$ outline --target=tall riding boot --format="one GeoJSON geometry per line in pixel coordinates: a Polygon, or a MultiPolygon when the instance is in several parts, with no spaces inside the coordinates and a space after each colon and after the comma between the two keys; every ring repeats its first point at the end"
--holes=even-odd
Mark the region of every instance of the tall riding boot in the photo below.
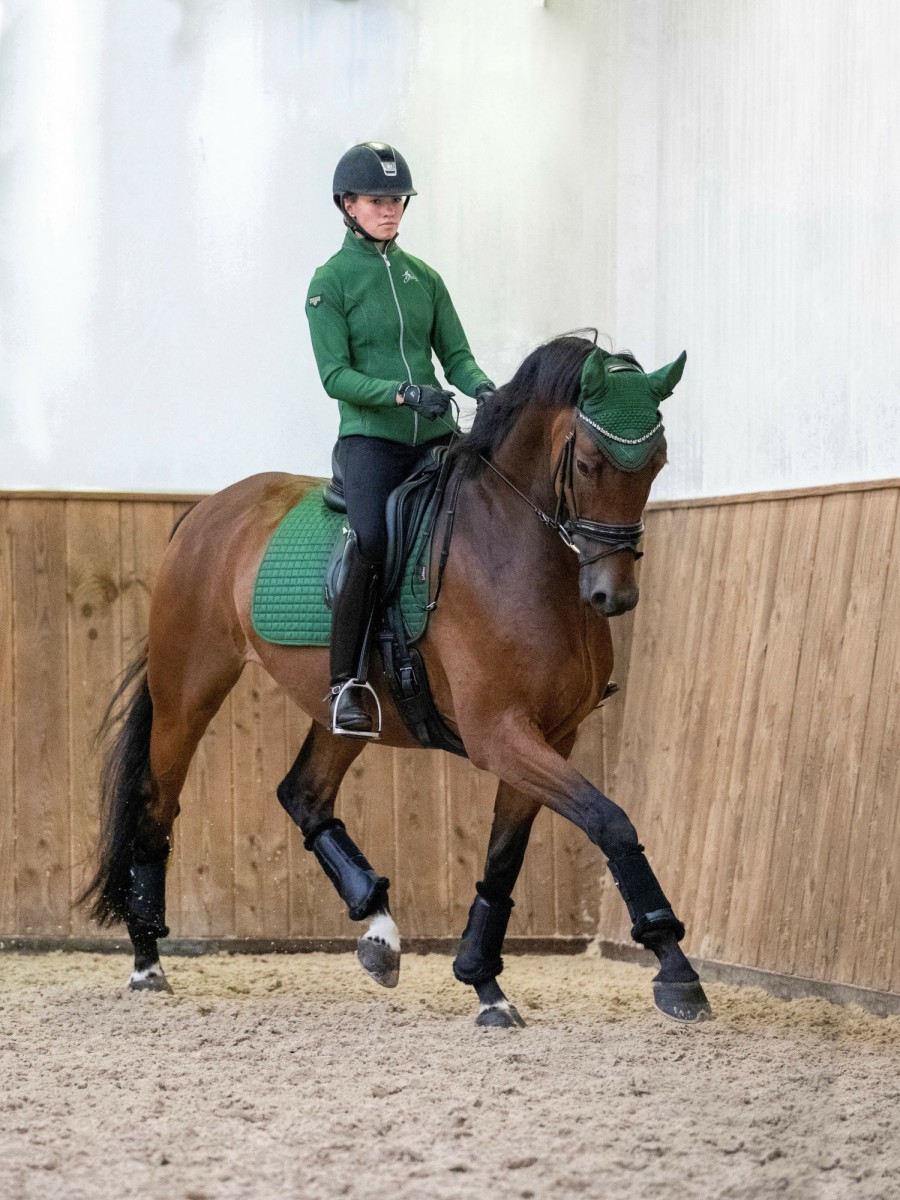
{"type": "Polygon", "coordinates": [[[330,652],[331,678],[331,703],[337,705],[333,718],[334,725],[340,729],[356,733],[369,733],[372,729],[372,719],[362,705],[360,689],[351,687],[341,691],[342,685],[356,678],[362,643],[375,595],[375,567],[363,555],[359,549],[355,535],[352,531],[348,536],[342,564],[340,586],[333,604],[330,652]]]}

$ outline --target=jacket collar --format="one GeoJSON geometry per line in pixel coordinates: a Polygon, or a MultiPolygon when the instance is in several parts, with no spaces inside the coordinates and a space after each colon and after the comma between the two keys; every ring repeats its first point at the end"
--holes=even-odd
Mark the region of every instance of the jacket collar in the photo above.
{"type": "MultiPolygon", "coordinates": [[[[379,253],[374,243],[358,237],[348,228],[346,232],[342,248],[348,250],[369,255],[378,255],[379,253]]],[[[396,236],[387,244],[386,251],[388,255],[394,254],[397,250],[396,236]]]]}

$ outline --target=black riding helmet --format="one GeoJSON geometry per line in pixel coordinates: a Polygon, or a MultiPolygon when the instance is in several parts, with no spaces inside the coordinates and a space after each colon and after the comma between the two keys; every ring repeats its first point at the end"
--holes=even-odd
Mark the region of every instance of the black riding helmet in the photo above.
{"type": "Polygon", "coordinates": [[[366,196],[404,196],[407,204],[410,197],[418,194],[413,186],[409,167],[401,154],[387,143],[367,142],[354,146],[341,157],[335,170],[333,182],[333,199],[343,216],[346,224],[369,240],[374,241],[345,210],[342,201],[347,193],[366,196]]]}

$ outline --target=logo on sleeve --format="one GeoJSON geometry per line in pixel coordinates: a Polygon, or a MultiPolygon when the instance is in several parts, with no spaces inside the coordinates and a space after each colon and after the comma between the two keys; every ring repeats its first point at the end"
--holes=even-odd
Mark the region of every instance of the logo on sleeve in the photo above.
{"type": "Polygon", "coordinates": [[[322,300],[322,295],[318,295],[309,298],[308,304],[315,308],[319,306],[322,300]]]}

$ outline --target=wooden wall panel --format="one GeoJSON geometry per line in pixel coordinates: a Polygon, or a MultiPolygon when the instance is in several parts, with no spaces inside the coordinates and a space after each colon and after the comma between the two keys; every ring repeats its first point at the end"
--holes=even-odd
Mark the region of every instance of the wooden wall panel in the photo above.
{"type": "Polygon", "coordinates": [[[65,501],[10,501],[9,516],[13,545],[14,662],[16,701],[13,729],[16,787],[17,925],[20,932],[63,936],[70,932],[69,725],[70,708],[67,633],[65,501]]]}
{"type": "MultiPolygon", "coordinates": [[[[305,850],[299,830],[291,828],[288,839],[289,893],[289,928],[291,937],[311,936],[312,920],[316,896],[319,890],[317,886],[320,872],[312,854],[305,850]]],[[[285,710],[285,741],[286,755],[289,765],[295,760],[301,749],[311,725],[310,719],[293,705],[287,704],[285,710]]]]}
{"type": "MultiPolygon", "coordinates": [[[[887,990],[900,990],[896,922],[900,889],[891,854],[900,828],[900,484],[892,483],[659,506],[648,513],[641,604],[612,626],[621,694],[586,721],[571,756],[576,767],[627,810],[688,930],[687,949],[705,957],[887,990]]],[[[89,745],[116,678],[145,637],[153,579],[176,517],[188,502],[179,498],[0,495],[0,935],[69,936],[90,931],[83,914],[71,910],[96,833],[96,764],[89,745]]],[[[259,668],[250,668],[209,728],[189,772],[168,879],[172,933],[194,937],[348,937],[357,932],[274,796],[310,725],[259,668]]],[[[393,904],[405,936],[458,937],[483,868],[496,781],[456,758],[370,747],[349,771],[337,808],[375,867],[394,881],[393,904]]],[[[510,933],[542,936],[591,934],[626,941],[630,923],[599,852],[561,819],[541,813],[517,893],[510,933]]]]}
{"type": "Polygon", "coordinates": [[[236,927],[234,798],[232,785],[233,731],[233,698],[230,694],[210,724],[192,761],[181,799],[181,811],[177,823],[176,837],[180,864],[180,928],[195,937],[234,937],[236,927]]]}
{"type": "Polygon", "coordinates": [[[232,773],[234,796],[234,836],[235,936],[261,938],[287,938],[289,931],[289,874],[288,839],[291,828],[288,816],[278,802],[274,791],[288,768],[285,734],[286,698],[271,678],[257,664],[249,664],[232,695],[232,773]]]}
{"type": "Polygon", "coordinates": [[[0,931],[17,929],[16,900],[17,866],[16,855],[17,820],[16,815],[14,735],[16,686],[14,646],[13,540],[9,519],[9,501],[0,498],[0,931]]]}
{"type": "Polygon", "coordinates": [[[448,855],[446,787],[446,755],[433,753],[423,754],[413,751],[395,751],[393,783],[397,846],[396,886],[392,892],[392,907],[401,930],[415,930],[423,936],[448,936],[448,855]]]}
{"type": "Polygon", "coordinates": [[[93,742],[109,700],[109,687],[103,683],[116,678],[122,669],[122,647],[120,591],[120,506],[112,501],[75,501],[65,504],[66,531],[69,697],[69,804],[71,933],[83,936],[91,934],[94,928],[84,910],[74,905],[93,872],[94,831],[98,823],[98,801],[95,783],[100,761],[93,742]]]}
{"type": "MultiPolygon", "coordinates": [[[[694,586],[703,581],[705,616],[700,620],[693,596],[664,605],[684,570],[667,577],[669,550],[645,565],[642,602],[636,613],[622,738],[616,773],[616,796],[634,817],[658,873],[688,928],[687,950],[705,956],[780,972],[896,990],[900,987],[896,959],[897,874],[891,865],[900,789],[896,742],[900,671],[897,638],[900,559],[897,531],[898,488],[894,484],[878,490],[758,499],[755,503],[705,506],[716,515],[717,533],[711,540],[702,507],[685,506],[648,514],[654,547],[660,534],[675,538],[677,512],[689,522],[682,544],[695,558],[694,586]],[[659,672],[684,679],[689,695],[659,672]]],[[[627,919],[612,904],[601,912],[601,935],[624,940],[627,919]]]]}
{"type": "Polygon", "coordinates": [[[469,910],[475,896],[475,883],[482,879],[497,786],[496,777],[472,767],[470,763],[450,755],[447,762],[447,792],[449,847],[447,863],[449,888],[448,928],[450,936],[460,936],[465,926],[469,910]]]}

